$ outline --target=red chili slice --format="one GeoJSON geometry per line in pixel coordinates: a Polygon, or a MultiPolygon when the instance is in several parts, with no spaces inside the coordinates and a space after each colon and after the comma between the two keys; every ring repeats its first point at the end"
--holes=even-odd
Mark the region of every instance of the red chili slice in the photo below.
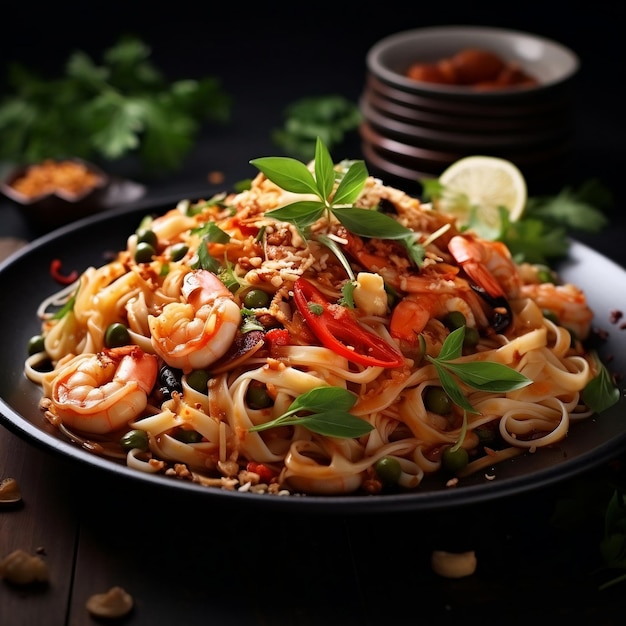
{"type": "Polygon", "coordinates": [[[294,284],[294,299],[299,311],[314,334],[324,346],[351,361],[362,365],[389,368],[401,367],[404,363],[404,358],[400,351],[386,342],[377,335],[363,328],[346,307],[328,302],[323,294],[308,280],[300,278],[294,284]],[[320,308],[319,312],[314,309],[320,308]]]}
{"type": "Polygon", "coordinates": [[[50,269],[50,273],[53,279],[60,283],[60,284],[67,285],[71,284],[77,280],[78,276],[78,272],[74,270],[68,274],[64,274],[61,272],[62,264],[61,260],[55,259],[51,262],[50,269]]]}

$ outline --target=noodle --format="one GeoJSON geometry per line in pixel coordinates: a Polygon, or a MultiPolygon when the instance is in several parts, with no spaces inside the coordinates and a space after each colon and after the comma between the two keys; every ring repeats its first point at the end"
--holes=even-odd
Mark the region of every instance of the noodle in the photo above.
{"type": "Polygon", "coordinates": [[[46,351],[28,358],[24,373],[42,388],[41,408],[46,418],[75,442],[96,453],[125,458],[129,467],[217,488],[284,494],[345,494],[417,489],[426,475],[446,475],[442,459],[445,450],[456,444],[468,452],[470,463],[457,473],[460,478],[526,451],[556,445],[566,437],[571,423],[591,415],[580,394],[599,369],[583,345],[593,317],[582,293],[572,285],[541,284],[534,268],[517,266],[504,246],[458,231],[451,217],[369,176],[355,206],[376,211],[383,207],[424,246],[424,261],[418,268],[396,241],[356,236],[327,214],[312,224],[310,241],[293,224],[276,220],[268,212],[297,200],[260,173],[247,190],[192,203],[183,201],[166,213],[141,224],[157,236],[151,260],[139,262],[140,229],[128,237],[127,248],[103,266],[86,268],[75,284],[45,299],[38,310],[46,351]],[[454,403],[439,408],[426,400],[430,389],[443,387],[436,360],[452,331],[450,313],[463,313],[465,333],[475,332],[475,343],[465,343],[457,364],[497,363],[527,377],[529,384],[509,390],[480,390],[458,381],[458,387],[473,413],[454,403]],[[315,390],[332,388],[352,393],[356,399],[349,412],[371,429],[354,437],[326,434],[306,425],[307,410],[289,423],[262,428],[287,414],[294,401],[315,390]],[[315,315],[325,307],[329,328],[353,328],[351,346],[340,345],[316,327],[315,315]],[[324,241],[324,236],[341,249],[354,273],[354,307],[344,306],[343,289],[351,279],[341,258],[324,241]],[[309,295],[307,312],[294,297],[301,284],[326,301],[323,306],[309,295]],[[109,330],[120,323],[128,331],[126,345],[109,345],[109,330]],[[396,464],[393,484],[381,475],[379,462],[390,459],[396,464]],[[455,245],[470,253],[470,262],[456,262],[455,245]],[[546,308],[558,314],[558,323],[544,314],[546,308]],[[70,302],[62,317],[52,313],[70,302]],[[483,297],[490,288],[498,297],[483,297]]]}

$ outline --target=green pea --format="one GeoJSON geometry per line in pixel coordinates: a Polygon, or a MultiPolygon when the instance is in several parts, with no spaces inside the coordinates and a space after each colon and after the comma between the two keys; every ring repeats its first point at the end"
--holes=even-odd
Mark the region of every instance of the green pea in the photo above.
{"type": "Polygon", "coordinates": [[[464,469],[469,464],[469,456],[466,450],[460,447],[456,449],[451,446],[443,450],[442,459],[442,464],[445,470],[451,473],[456,473],[464,469]]]}
{"type": "Polygon", "coordinates": [[[172,261],[178,261],[182,259],[187,253],[189,249],[187,245],[182,243],[179,243],[172,246],[170,250],[170,257],[172,261]]]}
{"type": "Polygon", "coordinates": [[[120,444],[123,449],[127,451],[134,449],[138,449],[145,452],[149,447],[149,443],[148,434],[142,430],[136,429],[127,432],[120,440],[120,444]]]}
{"type": "Polygon", "coordinates": [[[245,295],[244,300],[244,306],[251,309],[260,308],[265,308],[270,305],[271,300],[270,295],[266,292],[260,289],[252,289],[245,295]]]}
{"type": "Polygon", "coordinates": [[[156,250],[153,246],[146,242],[138,242],[135,252],[135,261],[138,263],[149,263],[156,254],[156,250]]]}
{"type": "Polygon", "coordinates": [[[479,343],[480,337],[478,330],[475,328],[466,326],[463,344],[467,347],[474,347],[479,343]]]}
{"type": "Polygon", "coordinates": [[[494,429],[486,427],[479,427],[474,429],[474,433],[478,436],[479,442],[484,445],[488,445],[493,444],[496,440],[496,433],[494,429]]]}
{"type": "Polygon", "coordinates": [[[156,249],[158,243],[158,239],[156,234],[153,230],[146,228],[140,228],[137,232],[138,243],[146,243],[150,245],[155,249],[156,249]]]}
{"type": "Polygon", "coordinates": [[[466,319],[463,313],[457,311],[453,311],[448,313],[445,317],[443,321],[446,326],[452,331],[467,325],[466,324],[466,319]]]}
{"type": "Polygon", "coordinates": [[[268,408],[272,406],[274,401],[269,394],[265,385],[263,384],[251,384],[248,388],[246,394],[246,402],[250,408],[258,410],[268,408]]]}
{"type": "Polygon", "coordinates": [[[127,327],[121,323],[113,323],[108,326],[105,332],[104,339],[105,347],[110,348],[124,346],[130,344],[130,336],[127,327]]]}
{"type": "Polygon", "coordinates": [[[385,483],[390,484],[397,484],[400,478],[402,469],[400,463],[397,458],[390,456],[385,456],[378,460],[374,465],[374,469],[379,478],[385,483]]]}
{"type": "Polygon", "coordinates": [[[27,354],[30,356],[45,351],[45,343],[43,335],[35,335],[29,339],[27,349],[27,354]]]}
{"type": "Polygon", "coordinates": [[[178,428],[174,434],[174,438],[184,443],[199,443],[203,439],[202,435],[198,432],[194,430],[190,429],[178,428]]]}
{"type": "Polygon", "coordinates": [[[196,391],[208,395],[208,383],[211,377],[209,371],[201,369],[199,370],[195,370],[190,373],[186,376],[186,381],[189,386],[196,391]]]}
{"type": "Polygon", "coordinates": [[[553,271],[547,266],[543,265],[536,266],[537,272],[537,276],[538,280],[542,283],[554,283],[555,279],[555,275],[553,271]]]}
{"type": "Polygon", "coordinates": [[[453,403],[442,387],[436,386],[429,386],[425,391],[423,396],[425,407],[430,411],[442,415],[446,415],[451,411],[453,403]]]}

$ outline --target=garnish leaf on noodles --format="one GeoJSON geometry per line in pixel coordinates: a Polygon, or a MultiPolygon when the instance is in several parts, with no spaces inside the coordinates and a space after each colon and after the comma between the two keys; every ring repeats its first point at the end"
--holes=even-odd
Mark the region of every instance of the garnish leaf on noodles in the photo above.
{"type": "Polygon", "coordinates": [[[355,404],[357,397],[348,390],[337,387],[316,387],[296,398],[287,411],[280,417],[268,422],[251,427],[248,431],[255,432],[286,425],[303,426],[311,431],[322,435],[343,438],[355,438],[366,434],[372,430],[373,426],[364,420],[353,415],[348,412],[355,404]]]}
{"type": "Polygon", "coordinates": [[[587,384],[582,393],[582,398],[586,405],[596,413],[600,413],[617,403],[620,397],[620,391],[614,384],[606,368],[594,350],[592,356],[598,368],[598,374],[587,384]]]}
{"type": "Polygon", "coordinates": [[[516,370],[500,363],[480,361],[474,362],[455,363],[454,360],[461,356],[465,331],[465,327],[461,326],[448,335],[437,357],[427,355],[426,359],[434,365],[444,390],[455,403],[462,408],[473,413],[477,413],[464,396],[456,378],[472,388],[482,391],[500,393],[514,390],[530,385],[533,381],[516,370]]]}
{"type": "MultiPolygon", "coordinates": [[[[286,191],[299,194],[314,194],[319,200],[300,200],[267,212],[266,216],[293,224],[308,238],[307,228],[324,215],[333,216],[351,233],[364,237],[399,240],[404,244],[411,259],[418,267],[423,263],[425,252],[423,246],[417,243],[415,233],[384,213],[354,206],[367,180],[368,172],[364,162],[358,159],[345,164],[347,169],[343,173],[335,169],[329,151],[318,136],[316,144],[314,167],[315,177],[304,163],[288,157],[267,157],[254,159],[249,162],[256,167],[271,181],[286,191]]],[[[333,252],[338,253],[336,247],[333,252]]]]}

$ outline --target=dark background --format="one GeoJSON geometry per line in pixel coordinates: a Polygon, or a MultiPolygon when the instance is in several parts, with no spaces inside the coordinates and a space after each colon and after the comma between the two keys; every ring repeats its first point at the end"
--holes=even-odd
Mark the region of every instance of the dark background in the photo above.
{"type": "MultiPolygon", "coordinates": [[[[622,182],[624,139],[623,111],[625,10],[623,1],[578,3],[576,10],[571,2],[529,2],[499,5],[493,3],[467,2],[408,3],[391,0],[376,2],[244,3],[192,3],[184,1],[165,3],[78,3],[74,2],[38,4],[12,2],[6,11],[0,45],[1,70],[15,60],[46,76],[60,75],[67,57],[79,48],[100,62],[102,50],[113,45],[122,34],[136,34],[152,47],[152,60],[170,79],[216,76],[233,99],[232,118],[226,128],[204,128],[202,145],[186,162],[181,171],[150,182],[152,189],[162,187],[183,193],[204,186],[208,171],[224,171],[227,185],[254,173],[247,160],[278,153],[271,140],[271,131],[282,124],[284,108],[293,101],[306,96],[337,93],[357,102],[364,86],[366,53],[382,37],[402,30],[444,24],[498,26],[536,33],[567,45],[579,56],[581,65],[577,79],[576,143],[571,184],[598,177],[613,191],[619,216],[624,203],[622,182]],[[239,148],[230,145],[229,137],[238,136],[239,148]]],[[[359,154],[332,154],[336,159],[361,158],[359,154]]],[[[359,140],[356,133],[348,149],[359,151],[359,140]]],[[[0,88],[7,75],[2,72],[0,88]]]]}

